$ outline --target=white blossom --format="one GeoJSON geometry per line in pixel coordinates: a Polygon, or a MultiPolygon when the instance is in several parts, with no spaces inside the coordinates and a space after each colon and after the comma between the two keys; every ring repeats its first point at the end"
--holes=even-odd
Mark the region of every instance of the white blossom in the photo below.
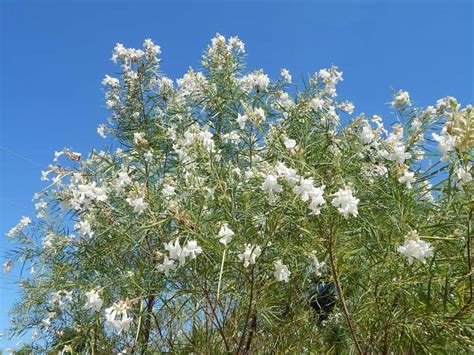
{"type": "Polygon", "coordinates": [[[462,186],[472,181],[473,179],[472,175],[470,171],[471,167],[469,164],[466,169],[461,166],[459,166],[456,171],[456,173],[458,180],[458,186],[462,186]]]}
{"type": "Polygon", "coordinates": [[[277,281],[280,281],[289,282],[289,278],[291,275],[291,273],[288,268],[285,264],[283,264],[281,260],[277,260],[274,264],[274,268],[275,268],[274,272],[274,276],[277,281]]]}
{"type": "Polygon", "coordinates": [[[164,258],[163,262],[158,266],[158,270],[161,272],[164,272],[166,276],[169,276],[169,272],[177,267],[174,260],[170,259],[169,257],[165,255],[164,258]]]}
{"type": "Polygon", "coordinates": [[[24,230],[28,225],[32,223],[32,220],[28,217],[23,216],[20,220],[20,221],[16,226],[9,230],[6,234],[7,237],[12,237],[18,234],[24,230]]]}
{"type": "Polygon", "coordinates": [[[229,228],[227,223],[225,223],[221,226],[218,236],[220,239],[219,241],[226,246],[232,239],[235,233],[229,228]]]}
{"type": "Polygon", "coordinates": [[[238,114],[236,121],[239,125],[239,126],[242,131],[245,127],[245,124],[248,119],[247,115],[244,115],[238,114]]]}
{"type": "Polygon", "coordinates": [[[294,193],[300,195],[301,199],[306,202],[310,197],[311,192],[315,189],[314,188],[313,182],[314,184],[313,178],[309,178],[307,179],[303,178],[302,180],[301,178],[299,185],[294,187],[293,190],[294,193]]]}
{"type": "Polygon", "coordinates": [[[415,258],[424,263],[426,262],[425,258],[432,257],[433,255],[433,250],[431,244],[422,240],[420,240],[415,230],[406,236],[406,239],[403,245],[398,247],[397,251],[404,255],[408,258],[408,262],[410,266],[415,258]]]}
{"type": "Polygon", "coordinates": [[[290,73],[287,69],[281,69],[280,74],[284,79],[286,82],[291,83],[292,79],[292,77],[290,73]]]}
{"type": "Polygon", "coordinates": [[[321,276],[321,271],[325,265],[326,265],[324,261],[319,261],[319,259],[317,257],[315,252],[314,251],[310,253],[309,252],[309,257],[310,257],[312,261],[312,265],[316,276],[321,276]]]}
{"type": "Polygon", "coordinates": [[[288,138],[287,138],[284,140],[284,144],[287,149],[294,149],[296,146],[297,145],[296,140],[288,138]]]}
{"type": "Polygon", "coordinates": [[[405,169],[404,168],[403,173],[398,179],[399,182],[403,184],[406,184],[407,188],[411,189],[412,187],[412,183],[414,183],[416,181],[414,172],[407,170],[409,169],[405,169]]]}
{"type": "Polygon", "coordinates": [[[106,136],[105,132],[106,126],[104,124],[100,124],[97,128],[97,132],[101,138],[106,138],[106,136]]]}
{"type": "Polygon", "coordinates": [[[105,310],[106,324],[117,331],[117,334],[120,335],[124,331],[128,331],[130,327],[131,321],[132,323],[132,318],[128,316],[128,314],[130,307],[127,303],[123,301],[118,301],[120,302],[115,303],[110,307],[105,310]]]}
{"type": "Polygon", "coordinates": [[[84,237],[92,237],[94,233],[91,226],[90,222],[87,220],[80,220],[75,224],[75,228],[78,230],[80,235],[84,237]]]}
{"type": "Polygon", "coordinates": [[[6,261],[3,265],[3,268],[4,272],[9,273],[13,268],[14,264],[12,260],[10,260],[6,261]]]}
{"type": "Polygon", "coordinates": [[[400,90],[395,96],[394,99],[391,104],[394,107],[398,109],[401,109],[407,106],[411,106],[411,104],[409,94],[408,92],[400,90]]]}
{"type": "Polygon", "coordinates": [[[97,312],[101,309],[103,304],[103,300],[101,299],[100,294],[98,289],[94,289],[85,293],[85,294],[87,298],[84,308],[92,311],[97,312]]]}
{"type": "Polygon", "coordinates": [[[140,198],[127,198],[126,200],[131,207],[133,207],[133,212],[138,214],[139,215],[146,211],[147,207],[148,209],[148,204],[149,203],[145,202],[143,197],[138,197],[140,198]]]}
{"type": "Polygon", "coordinates": [[[357,207],[360,200],[353,196],[351,188],[347,187],[348,188],[342,188],[338,190],[339,191],[332,195],[334,196],[332,201],[332,205],[337,208],[339,212],[343,214],[346,219],[349,217],[349,213],[356,217],[358,215],[358,211],[357,207]]]}
{"type": "Polygon", "coordinates": [[[168,198],[173,196],[176,194],[175,191],[175,187],[169,184],[164,184],[163,187],[162,191],[162,195],[166,198],[168,198]]]}
{"type": "Polygon", "coordinates": [[[367,125],[362,128],[362,129],[359,136],[364,144],[370,144],[374,140],[375,136],[373,131],[371,127],[367,125]]]}
{"type": "Polygon", "coordinates": [[[260,188],[262,190],[267,192],[269,197],[270,201],[274,201],[275,197],[274,193],[279,193],[282,191],[282,187],[278,182],[278,177],[274,175],[270,174],[265,177],[265,180],[262,184],[260,188]]]}
{"type": "Polygon", "coordinates": [[[445,131],[442,131],[440,136],[436,133],[432,133],[432,139],[438,142],[438,147],[441,152],[443,155],[444,160],[446,160],[446,156],[448,152],[453,151],[455,147],[455,138],[449,134],[445,131]]]}
{"type": "Polygon", "coordinates": [[[316,97],[311,100],[311,107],[316,111],[320,111],[324,106],[324,101],[323,99],[319,97],[316,97]]]}
{"type": "Polygon", "coordinates": [[[312,211],[313,216],[314,215],[319,215],[320,213],[320,208],[326,204],[326,201],[325,201],[323,196],[325,187],[325,185],[321,185],[320,187],[315,188],[310,192],[310,196],[311,200],[309,207],[312,211]]]}
{"type": "Polygon", "coordinates": [[[256,263],[256,259],[261,255],[261,247],[257,245],[247,244],[245,246],[245,250],[242,254],[238,254],[239,259],[244,262],[244,267],[247,268],[248,266],[252,264],[252,265],[256,263]]]}
{"type": "Polygon", "coordinates": [[[124,188],[132,183],[132,181],[130,177],[127,172],[123,171],[120,171],[117,175],[117,177],[115,181],[115,189],[118,194],[122,193],[121,192],[124,188]]]}

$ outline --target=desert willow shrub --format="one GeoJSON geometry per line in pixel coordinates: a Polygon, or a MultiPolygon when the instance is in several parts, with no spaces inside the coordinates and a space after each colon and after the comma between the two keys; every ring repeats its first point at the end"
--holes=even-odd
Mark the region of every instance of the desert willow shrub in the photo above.
{"type": "Polygon", "coordinates": [[[50,184],[35,196],[38,218],[25,217],[7,234],[18,246],[4,268],[11,269],[15,261],[32,268],[32,274],[20,282],[22,296],[12,313],[12,334],[33,331],[32,348],[71,352],[104,353],[170,351],[193,351],[198,353],[299,351],[317,352],[469,352],[472,348],[472,254],[473,184],[471,176],[474,140],[474,119],[471,105],[463,107],[449,96],[426,108],[413,108],[407,91],[395,92],[391,106],[397,123],[387,128],[379,116],[354,115],[352,102],[339,100],[335,87],[344,78],[336,66],[311,74],[303,89],[294,89],[289,71],[282,69],[280,78],[272,81],[263,70],[244,71],[244,44],[236,37],[215,36],[203,55],[201,72],[191,69],[176,82],[159,73],[160,47],[146,39],[142,49],[129,49],[117,43],[111,59],[120,66],[119,78],[105,76],[106,101],[111,113],[107,125],[100,125],[97,133],[115,137],[120,149],[93,152],[86,157],[67,149],[55,153],[55,161],[41,177],[50,184]]]}

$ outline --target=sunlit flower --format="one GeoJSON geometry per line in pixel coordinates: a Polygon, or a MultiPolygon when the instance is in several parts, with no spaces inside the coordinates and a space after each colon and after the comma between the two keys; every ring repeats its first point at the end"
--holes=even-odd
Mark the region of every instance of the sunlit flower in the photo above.
{"type": "Polygon", "coordinates": [[[270,201],[274,201],[275,197],[274,193],[279,193],[282,191],[282,187],[278,182],[278,177],[274,175],[270,174],[265,177],[265,180],[262,184],[260,188],[262,190],[267,192],[269,197],[270,201]]]}
{"type": "Polygon", "coordinates": [[[252,265],[256,263],[256,259],[261,255],[261,247],[257,245],[247,244],[245,246],[245,250],[242,254],[238,254],[239,259],[244,262],[244,266],[246,269],[249,265],[253,264],[252,265]]]}
{"type": "Polygon", "coordinates": [[[409,94],[408,92],[400,90],[395,96],[394,99],[391,104],[392,104],[392,106],[398,109],[401,109],[407,106],[411,106],[411,104],[409,94]]]}
{"type": "Polygon", "coordinates": [[[358,215],[358,211],[357,207],[360,200],[353,196],[351,188],[341,188],[333,195],[334,197],[332,201],[332,205],[337,208],[339,212],[343,214],[346,219],[349,217],[349,213],[356,217],[358,215]]]}
{"type": "Polygon", "coordinates": [[[120,335],[124,331],[128,331],[130,327],[131,321],[132,323],[132,318],[128,316],[128,314],[130,307],[127,302],[121,301],[115,303],[110,307],[105,310],[106,324],[117,331],[117,334],[120,335]]]}
{"type": "Polygon", "coordinates": [[[280,281],[289,282],[289,278],[291,275],[291,273],[286,265],[283,264],[281,260],[277,260],[274,264],[275,271],[274,272],[274,276],[277,281],[280,281]]]}
{"type": "Polygon", "coordinates": [[[286,82],[291,83],[292,79],[292,77],[290,73],[287,69],[281,69],[280,74],[284,79],[286,82]]]}
{"type": "Polygon", "coordinates": [[[415,174],[414,172],[407,170],[409,169],[405,169],[404,168],[403,173],[398,179],[399,182],[406,185],[408,189],[412,188],[412,183],[414,183],[416,181],[415,174]]]}
{"type": "Polygon", "coordinates": [[[226,246],[232,239],[235,233],[229,228],[227,223],[224,223],[221,227],[220,232],[219,230],[218,236],[220,239],[219,241],[226,246]]]}
{"type": "Polygon", "coordinates": [[[433,250],[431,244],[419,239],[418,234],[414,231],[406,236],[406,239],[404,245],[398,247],[397,251],[406,256],[408,260],[409,265],[411,265],[414,259],[417,259],[424,263],[426,262],[425,258],[432,257],[433,255],[433,250]]]}
{"type": "Polygon", "coordinates": [[[97,312],[101,309],[103,304],[103,300],[101,299],[100,294],[98,289],[94,289],[85,293],[85,294],[87,298],[84,308],[87,309],[97,312]]]}
{"type": "Polygon", "coordinates": [[[131,207],[133,207],[133,212],[138,214],[139,215],[146,211],[148,207],[148,203],[144,201],[144,198],[142,197],[138,197],[140,198],[127,198],[126,200],[131,207]]]}

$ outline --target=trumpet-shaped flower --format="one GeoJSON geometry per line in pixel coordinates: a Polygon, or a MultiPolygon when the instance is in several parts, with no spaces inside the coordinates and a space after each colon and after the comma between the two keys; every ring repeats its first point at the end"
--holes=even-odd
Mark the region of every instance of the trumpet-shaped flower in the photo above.
{"type": "Polygon", "coordinates": [[[142,197],[138,197],[140,198],[127,198],[126,200],[131,207],[133,207],[133,212],[138,214],[139,215],[143,213],[148,207],[148,203],[144,201],[144,198],[142,197]]]}
{"type": "Polygon", "coordinates": [[[261,255],[261,247],[257,245],[246,244],[244,253],[238,254],[239,259],[244,262],[244,266],[246,269],[249,265],[253,264],[252,265],[256,263],[256,259],[261,255]]]}
{"type": "Polygon", "coordinates": [[[128,331],[130,327],[131,321],[132,323],[132,318],[128,316],[128,312],[130,307],[126,302],[122,301],[115,303],[110,307],[105,310],[106,324],[117,331],[117,334],[120,335],[124,331],[128,331]]]}
{"type": "Polygon", "coordinates": [[[274,264],[274,268],[275,268],[274,272],[274,276],[277,281],[280,281],[289,282],[289,278],[291,275],[291,273],[288,268],[281,260],[277,260],[274,264]]]}
{"type": "Polygon", "coordinates": [[[220,239],[219,241],[226,246],[232,239],[235,233],[229,228],[227,223],[224,223],[221,228],[218,234],[218,236],[220,239]]]}
{"type": "Polygon", "coordinates": [[[409,265],[411,265],[414,259],[417,259],[424,263],[426,262],[425,258],[432,257],[433,255],[433,250],[431,244],[422,240],[420,240],[416,232],[415,232],[408,235],[403,245],[398,247],[397,251],[407,257],[409,265]]]}
{"type": "Polygon", "coordinates": [[[267,192],[269,197],[270,201],[274,201],[275,197],[274,193],[279,193],[282,191],[282,187],[278,182],[278,177],[274,175],[270,174],[265,177],[265,181],[262,184],[260,188],[262,190],[267,192]]]}
{"type": "Polygon", "coordinates": [[[339,212],[343,214],[346,219],[350,216],[348,215],[351,214],[354,216],[358,216],[358,211],[357,207],[360,200],[354,197],[350,188],[341,188],[333,195],[334,197],[332,201],[332,205],[337,208],[339,212]]]}
{"type": "Polygon", "coordinates": [[[85,309],[89,309],[93,311],[97,312],[101,309],[103,304],[103,300],[101,299],[100,294],[98,289],[94,289],[89,291],[85,294],[87,298],[86,302],[84,306],[85,309]]]}

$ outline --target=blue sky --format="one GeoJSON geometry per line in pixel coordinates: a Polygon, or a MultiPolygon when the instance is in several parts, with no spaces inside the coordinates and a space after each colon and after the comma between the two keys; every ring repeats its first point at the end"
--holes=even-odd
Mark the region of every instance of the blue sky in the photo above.
{"type": "MultiPolygon", "coordinates": [[[[471,1],[292,1],[190,2],[128,1],[40,1],[0,0],[0,216],[0,260],[4,263],[6,251],[14,246],[3,235],[24,215],[33,215],[32,195],[44,186],[40,179],[40,170],[51,162],[54,151],[69,147],[85,154],[93,148],[101,148],[106,142],[96,135],[96,126],[107,118],[100,82],[104,75],[119,71],[110,60],[112,48],[117,41],[129,47],[140,47],[145,38],[151,38],[162,47],[162,70],[173,79],[182,76],[190,65],[198,69],[201,52],[216,32],[229,36],[238,35],[246,44],[249,69],[262,68],[275,78],[283,67],[289,68],[295,82],[321,68],[336,64],[344,73],[344,81],[339,88],[339,96],[354,101],[357,113],[388,115],[387,103],[391,98],[391,88],[408,90],[415,104],[426,106],[447,95],[455,96],[463,105],[473,101],[473,6],[471,1]]],[[[19,265],[9,274],[0,273],[0,332],[8,323],[8,310],[17,296],[17,291],[12,282],[19,278],[19,265]]],[[[0,341],[0,349],[16,344],[3,337],[0,341]]]]}

